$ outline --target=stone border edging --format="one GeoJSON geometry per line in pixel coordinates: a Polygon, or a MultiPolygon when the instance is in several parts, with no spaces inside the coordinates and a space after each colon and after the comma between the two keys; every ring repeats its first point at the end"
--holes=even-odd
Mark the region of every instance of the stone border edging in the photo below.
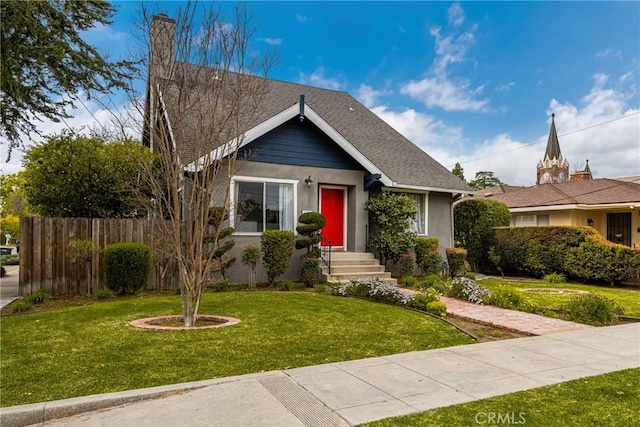
{"type": "Polygon", "coordinates": [[[198,319],[217,321],[221,321],[222,323],[214,325],[198,326],[193,327],[175,326],[166,326],[150,323],[150,322],[155,321],[178,320],[182,320],[182,315],[170,315],[168,316],[161,316],[148,318],[138,319],[130,322],[130,326],[142,329],[148,329],[156,331],[172,331],[195,330],[201,330],[231,326],[240,323],[239,319],[230,317],[214,315],[198,315],[198,319]]]}

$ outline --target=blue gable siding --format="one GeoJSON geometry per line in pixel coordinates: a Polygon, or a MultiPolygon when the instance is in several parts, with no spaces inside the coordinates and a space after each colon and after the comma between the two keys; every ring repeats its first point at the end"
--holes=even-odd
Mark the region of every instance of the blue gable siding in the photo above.
{"type": "Polygon", "coordinates": [[[238,158],[258,162],[263,162],[288,165],[354,170],[365,170],[355,160],[312,123],[307,119],[301,122],[296,117],[255,140],[240,150],[238,158]]]}

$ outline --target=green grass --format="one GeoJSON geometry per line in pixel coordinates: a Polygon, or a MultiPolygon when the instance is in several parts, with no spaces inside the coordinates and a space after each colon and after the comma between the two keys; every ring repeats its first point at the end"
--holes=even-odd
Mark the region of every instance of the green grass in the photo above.
{"type": "MultiPolygon", "coordinates": [[[[640,317],[640,290],[616,288],[602,286],[571,283],[520,282],[516,282],[501,280],[486,279],[477,282],[486,287],[491,291],[502,285],[512,286],[518,289],[531,288],[544,288],[569,289],[587,291],[593,294],[599,294],[615,301],[625,309],[625,315],[631,316],[640,317]]],[[[577,294],[554,294],[536,293],[533,292],[525,294],[529,300],[541,307],[548,308],[559,308],[577,294]]]]}
{"type": "Polygon", "coordinates": [[[640,369],[631,369],[593,377],[580,379],[552,386],[545,387],[433,410],[418,414],[388,419],[361,425],[361,427],[407,427],[496,425],[498,422],[489,423],[489,414],[493,413],[496,421],[498,414],[509,418],[510,422],[504,421],[499,424],[514,424],[551,427],[558,426],[640,426],[640,369]]]}
{"type": "Polygon", "coordinates": [[[230,292],[204,294],[200,312],[240,318],[241,324],[224,328],[195,331],[160,332],[136,329],[128,325],[130,321],[140,318],[162,315],[180,314],[180,296],[160,296],[133,298],[21,315],[4,317],[0,320],[0,345],[3,353],[0,360],[1,406],[8,406],[88,395],[264,371],[296,367],[471,343],[472,339],[445,322],[403,308],[356,299],[343,298],[307,292],[230,292]]]}

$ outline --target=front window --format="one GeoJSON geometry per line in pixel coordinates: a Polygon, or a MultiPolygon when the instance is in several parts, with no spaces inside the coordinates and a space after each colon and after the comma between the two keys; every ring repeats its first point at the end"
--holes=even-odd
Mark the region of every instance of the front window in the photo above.
{"type": "Polygon", "coordinates": [[[406,195],[412,198],[416,206],[417,214],[415,220],[411,220],[411,231],[415,232],[419,235],[426,235],[425,226],[426,221],[425,220],[426,215],[425,202],[426,195],[417,193],[406,193],[406,195]]]}
{"type": "Polygon", "coordinates": [[[514,215],[514,226],[538,226],[549,225],[549,219],[548,215],[514,215]]]}
{"type": "Polygon", "coordinates": [[[296,182],[288,180],[281,181],[248,177],[235,178],[232,183],[233,198],[232,211],[233,226],[237,233],[261,233],[267,230],[281,230],[294,231],[295,202],[296,182]]]}

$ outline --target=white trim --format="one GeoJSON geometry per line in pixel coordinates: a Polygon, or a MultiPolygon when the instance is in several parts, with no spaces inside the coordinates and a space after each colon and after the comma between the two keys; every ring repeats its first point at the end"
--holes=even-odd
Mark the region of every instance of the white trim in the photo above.
{"type": "Polygon", "coordinates": [[[475,195],[476,191],[468,191],[449,189],[443,188],[429,187],[406,185],[399,185],[396,183],[392,183],[394,184],[392,188],[396,189],[401,192],[404,189],[409,190],[412,192],[420,191],[431,192],[437,192],[457,194],[475,195]]]}
{"type": "MultiPolygon", "coordinates": [[[[237,181],[244,182],[272,183],[287,184],[293,184],[293,203],[294,227],[293,231],[294,235],[298,235],[295,229],[297,219],[295,216],[298,211],[297,203],[298,201],[298,187],[299,180],[272,178],[267,178],[252,176],[232,176],[230,183],[230,194],[229,201],[230,199],[229,217],[230,227],[235,227],[235,186],[237,181]]],[[[246,236],[260,236],[263,232],[246,232],[234,231],[233,235],[246,236]]]]}
{"type": "Polygon", "coordinates": [[[332,250],[341,250],[345,251],[347,246],[347,239],[348,199],[348,187],[344,186],[332,185],[319,185],[319,211],[322,212],[322,189],[338,189],[343,191],[343,246],[332,246],[332,250]]]}
{"type": "MultiPolygon", "coordinates": [[[[171,123],[168,114],[165,102],[164,101],[162,93],[158,85],[156,88],[158,95],[161,108],[160,107],[160,112],[162,117],[166,122],[168,128],[170,141],[171,141],[174,154],[177,156],[177,148],[174,135],[172,129],[171,123]]],[[[179,162],[179,159],[176,160],[179,162]]],[[[154,126],[156,125],[152,125],[152,127],[154,126]]]]}
{"type": "Polygon", "coordinates": [[[564,205],[542,206],[523,207],[513,208],[509,208],[510,212],[515,213],[548,211],[571,210],[591,210],[614,209],[631,209],[640,208],[640,203],[636,202],[630,202],[626,203],[598,204],[589,205],[585,204],[568,204],[564,205]]]}

